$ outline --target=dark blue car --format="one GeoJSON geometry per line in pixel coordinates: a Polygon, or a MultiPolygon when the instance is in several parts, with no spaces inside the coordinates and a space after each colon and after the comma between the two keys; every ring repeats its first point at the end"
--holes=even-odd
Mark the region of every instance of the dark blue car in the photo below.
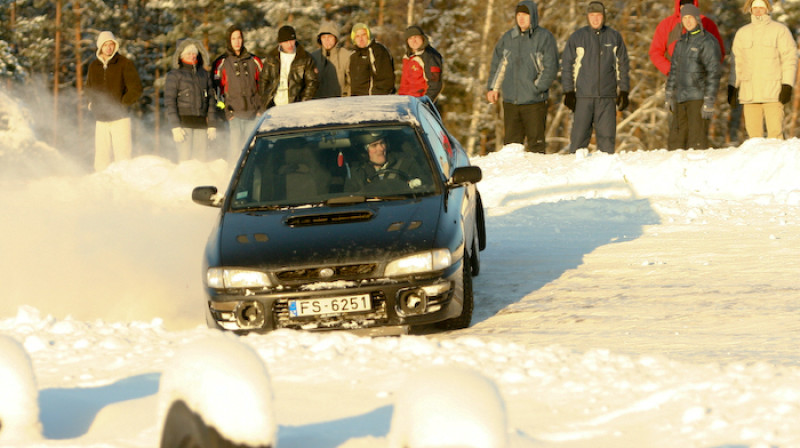
{"type": "Polygon", "coordinates": [[[484,214],[476,184],[481,178],[480,168],[471,165],[465,151],[442,124],[441,117],[429,99],[394,95],[316,100],[271,108],[265,113],[240,158],[224,197],[218,196],[216,186],[195,187],[193,201],[221,208],[218,224],[213,228],[205,253],[204,278],[207,294],[207,323],[211,327],[240,332],[265,332],[282,328],[316,330],[341,329],[380,333],[404,332],[411,327],[435,324],[444,329],[464,328],[470,325],[473,307],[472,278],[480,269],[479,251],[486,246],[484,214]]]}

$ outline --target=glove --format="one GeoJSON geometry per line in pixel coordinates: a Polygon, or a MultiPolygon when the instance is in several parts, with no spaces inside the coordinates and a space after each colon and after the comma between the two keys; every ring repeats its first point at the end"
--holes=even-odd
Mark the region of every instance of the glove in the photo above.
{"type": "Polygon", "coordinates": [[[786,84],[782,84],[781,89],[779,96],[779,100],[782,104],[786,104],[791,100],[792,94],[792,90],[793,90],[792,86],[786,84]]]}
{"type": "Polygon", "coordinates": [[[182,143],[185,139],[186,133],[184,129],[179,127],[177,127],[172,129],[173,139],[176,143],[182,143]]]}
{"type": "Polygon", "coordinates": [[[735,108],[738,107],[738,88],[735,87],[731,85],[728,85],[727,94],[727,101],[731,108],[735,108]]]}
{"type": "Polygon", "coordinates": [[[218,100],[216,103],[216,107],[221,110],[225,109],[226,105],[225,105],[224,101],[218,100]]]}
{"type": "Polygon", "coordinates": [[[704,120],[710,120],[713,116],[713,106],[708,105],[704,104],[701,111],[701,115],[704,120]]]}
{"type": "Polygon", "coordinates": [[[628,107],[629,103],[629,92],[625,91],[620,91],[617,97],[616,103],[619,111],[623,111],[624,110],[628,107]]]}
{"type": "Polygon", "coordinates": [[[563,102],[565,106],[573,112],[575,111],[576,107],[576,99],[575,92],[573,91],[568,91],[570,92],[566,92],[564,98],[563,102]]]}
{"type": "Polygon", "coordinates": [[[415,178],[408,181],[408,184],[410,188],[416,188],[422,185],[422,183],[421,179],[417,178],[415,178]]]}
{"type": "Polygon", "coordinates": [[[208,140],[213,141],[216,139],[216,134],[217,136],[216,130],[217,129],[213,127],[209,127],[208,129],[207,127],[207,134],[208,140]]]}

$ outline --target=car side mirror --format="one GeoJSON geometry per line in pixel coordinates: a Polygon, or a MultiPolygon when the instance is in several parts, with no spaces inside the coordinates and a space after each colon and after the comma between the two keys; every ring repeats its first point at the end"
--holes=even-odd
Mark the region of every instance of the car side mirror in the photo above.
{"type": "Polygon", "coordinates": [[[465,166],[463,167],[459,167],[454,170],[449,183],[450,186],[458,186],[466,184],[473,184],[479,182],[482,178],[482,171],[480,167],[474,166],[465,166]]]}
{"type": "Polygon", "coordinates": [[[201,186],[199,187],[195,187],[192,192],[192,200],[196,203],[202,205],[214,207],[221,207],[221,202],[216,196],[218,192],[217,187],[213,186],[201,186]]]}

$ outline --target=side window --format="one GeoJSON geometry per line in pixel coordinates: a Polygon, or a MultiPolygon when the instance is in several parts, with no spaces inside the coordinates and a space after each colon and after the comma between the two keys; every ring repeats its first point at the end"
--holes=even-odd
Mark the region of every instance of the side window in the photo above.
{"type": "Polygon", "coordinates": [[[450,177],[452,168],[454,163],[454,157],[453,150],[446,132],[442,128],[439,124],[437,119],[430,114],[426,109],[420,107],[422,127],[431,146],[435,160],[441,170],[445,175],[446,179],[450,177]]]}

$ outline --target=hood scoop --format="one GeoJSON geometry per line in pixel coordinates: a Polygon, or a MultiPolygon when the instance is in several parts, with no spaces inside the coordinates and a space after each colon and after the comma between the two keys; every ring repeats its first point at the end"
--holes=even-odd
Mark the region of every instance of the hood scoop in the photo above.
{"type": "Polygon", "coordinates": [[[313,215],[293,216],[286,219],[286,224],[291,227],[302,227],[322,225],[345,223],[363,222],[371,220],[375,214],[371,211],[367,210],[361,211],[319,214],[313,215]]]}

